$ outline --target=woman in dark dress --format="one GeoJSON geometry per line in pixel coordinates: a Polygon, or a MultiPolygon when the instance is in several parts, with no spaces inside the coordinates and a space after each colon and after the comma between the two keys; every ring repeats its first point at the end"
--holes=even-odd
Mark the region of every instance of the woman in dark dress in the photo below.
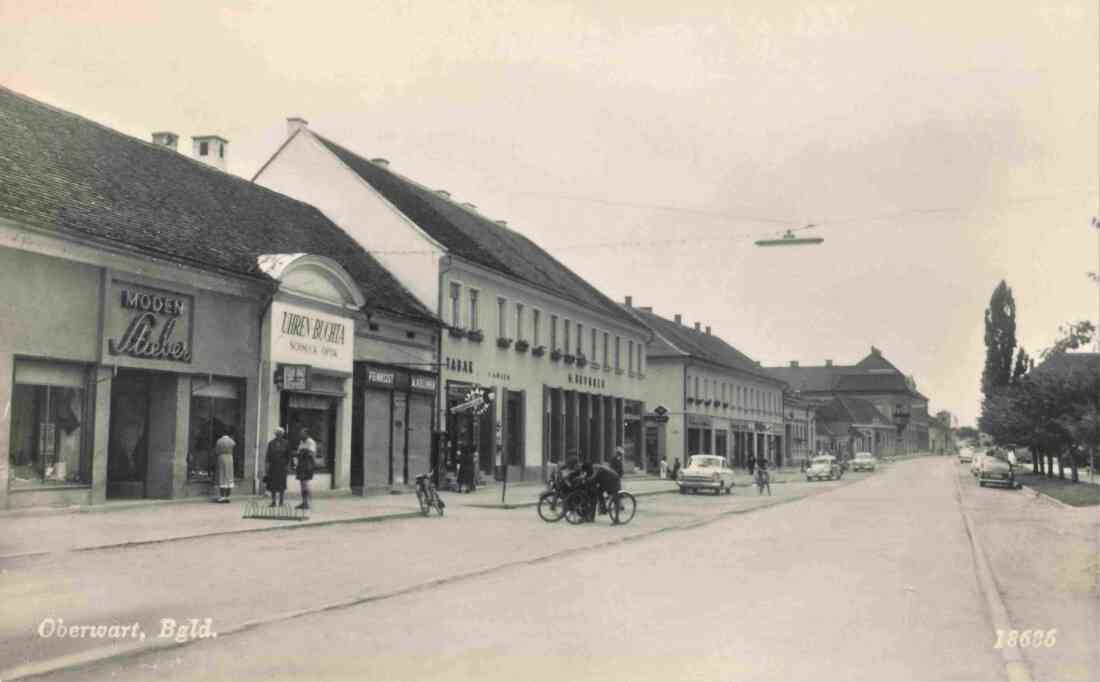
{"type": "Polygon", "coordinates": [[[289,457],[289,443],[285,436],[285,429],[278,426],[275,430],[275,436],[268,444],[266,453],[267,487],[272,496],[271,507],[279,506],[283,504],[286,482],[289,457]]]}

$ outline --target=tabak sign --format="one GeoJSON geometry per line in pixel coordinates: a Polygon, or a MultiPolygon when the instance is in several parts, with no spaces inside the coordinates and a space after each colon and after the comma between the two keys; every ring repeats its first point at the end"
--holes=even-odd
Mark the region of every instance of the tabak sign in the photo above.
{"type": "Polygon", "coordinates": [[[193,300],[191,296],[122,281],[115,281],[111,284],[105,339],[106,354],[118,358],[187,363],[192,362],[192,310],[193,300]]]}
{"type": "Polygon", "coordinates": [[[276,301],[271,307],[272,361],[290,364],[301,364],[351,373],[353,364],[354,324],[352,319],[321,312],[309,308],[276,301]]]}

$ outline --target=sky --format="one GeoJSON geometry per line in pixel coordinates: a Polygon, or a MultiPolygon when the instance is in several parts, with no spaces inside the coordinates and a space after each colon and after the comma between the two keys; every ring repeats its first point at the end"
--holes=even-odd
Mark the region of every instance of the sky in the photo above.
{"type": "Polygon", "coordinates": [[[218,134],[229,139],[229,171],[249,179],[285,138],[287,116],[304,116],[314,130],[368,157],[386,157],[395,171],[440,189],[525,233],[608,295],[704,325],[763,364],[855,363],[875,345],[930,398],[930,411],[947,410],[972,425],[980,408],[984,308],[1001,278],[1012,287],[1017,305],[1018,339],[1034,355],[1055,340],[1060,323],[1098,317],[1098,289],[1085,274],[1100,269],[1100,232],[1089,225],[1100,212],[1100,21],[1096,0],[795,2],[497,1],[302,3],[0,0],[0,84],[145,140],[155,129],[177,132],[184,148],[192,135],[218,134]],[[753,241],[809,225],[823,245],[762,249],[753,241]]]}

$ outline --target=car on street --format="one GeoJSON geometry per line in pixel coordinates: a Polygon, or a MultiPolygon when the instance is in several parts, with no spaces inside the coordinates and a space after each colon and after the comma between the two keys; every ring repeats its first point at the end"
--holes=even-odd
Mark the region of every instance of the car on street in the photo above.
{"type": "Polygon", "coordinates": [[[1007,452],[995,450],[984,455],[978,474],[978,481],[981,488],[990,485],[1003,485],[1010,488],[1017,488],[1013,465],[1008,461],[1007,452]]]}
{"type": "Polygon", "coordinates": [[[877,466],[877,462],[873,454],[869,452],[858,452],[851,462],[850,467],[852,471],[874,471],[877,466]]]}
{"type": "Polygon", "coordinates": [[[976,451],[973,456],[970,467],[970,471],[973,476],[977,477],[979,473],[982,461],[986,455],[981,451],[976,451]]]}
{"type": "Polygon", "coordinates": [[[839,477],[840,473],[840,469],[834,457],[829,455],[820,455],[812,459],[809,466],[806,471],[806,475],[807,481],[816,480],[832,480],[839,477]]]}
{"type": "Polygon", "coordinates": [[[971,463],[973,458],[973,453],[969,448],[964,448],[959,451],[958,455],[958,459],[959,463],[971,463]]]}
{"type": "Polygon", "coordinates": [[[687,467],[681,469],[677,478],[677,482],[681,494],[694,493],[700,490],[713,490],[716,494],[731,493],[734,483],[734,471],[725,457],[707,454],[697,454],[691,456],[687,467]]]}

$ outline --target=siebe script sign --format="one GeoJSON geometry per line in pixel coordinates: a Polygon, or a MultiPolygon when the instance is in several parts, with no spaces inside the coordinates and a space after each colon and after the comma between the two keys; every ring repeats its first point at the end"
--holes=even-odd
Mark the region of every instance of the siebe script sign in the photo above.
{"type": "Polygon", "coordinates": [[[294,364],[305,364],[315,367],[348,372],[352,371],[353,360],[354,320],[282,302],[274,302],[271,307],[272,361],[294,364]]]}
{"type": "Polygon", "coordinates": [[[109,292],[107,318],[104,336],[105,355],[115,362],[129,358],[141,361],[161,361],[173,363],[190,363],[192,359],[192,315],[193,297],[183,294],[120,281],[113,281],[109,292]]]}

